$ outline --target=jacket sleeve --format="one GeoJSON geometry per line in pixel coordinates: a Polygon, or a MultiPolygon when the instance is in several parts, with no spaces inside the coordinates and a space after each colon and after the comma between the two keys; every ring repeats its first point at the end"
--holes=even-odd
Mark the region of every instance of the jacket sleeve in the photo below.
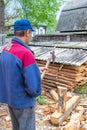
{"type": "Polygon", "coordinates": [[[31,53],[33,52],[29,52],[25,54],[23,58],[23,68],[24,66],[23,71],[24,81],[25,85],[25,89],[28,94],[33,97],[36,97],[40,95],[41,93],[42,85],[41,87],[42,83],[41,80],[41,76],[39,68],[36,62],[33,54],[31,53]]]}

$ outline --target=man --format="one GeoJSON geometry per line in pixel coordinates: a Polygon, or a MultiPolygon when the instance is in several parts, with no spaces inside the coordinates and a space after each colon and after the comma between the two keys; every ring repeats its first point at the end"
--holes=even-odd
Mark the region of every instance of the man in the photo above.
{"type": "Polygon", "coordinates": [[[41,93],[41,77],[39,68],[34,57],[33,51],[29,48],[28,44],[32,34],[32,30],[33,32],[34,30],[29,20],[25,19],[21,19],[23,20],[17,20],[14,24],[14,33],[15,37],[13,37],[12,41],[4,48],[2,53],[0,57],[0,102],[3,103],[8,104],[9,109],[12,121],[13,130],[35,130],[35,115],[34,106],[36,102],[36,97],[40,95],[41,93]]]}

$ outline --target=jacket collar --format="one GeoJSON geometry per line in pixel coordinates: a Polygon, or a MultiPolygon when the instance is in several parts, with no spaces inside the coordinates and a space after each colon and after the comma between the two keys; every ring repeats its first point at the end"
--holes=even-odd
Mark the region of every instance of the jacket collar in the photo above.
{"type": "Polygon", "coordinates": [[[34,54],[34,53],[27,44],[20,39],[16,37],[13,37],[12,40],[12,42],[17,42],[17,43],[22,45],[23,46],[28,49],[34,54]]]}

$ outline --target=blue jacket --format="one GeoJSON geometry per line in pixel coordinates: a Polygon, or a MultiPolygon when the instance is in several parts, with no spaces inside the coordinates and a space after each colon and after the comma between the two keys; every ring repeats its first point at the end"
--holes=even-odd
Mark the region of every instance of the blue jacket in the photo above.
{"type": "Polygon", "coordinates": [[[25,108],[34,106],[36,102],[36,97],[40,95],[41,93],[41,78],[40,71],[37,64],[32,51],[30,49],[27,44],[22,41],[16,37],[15,36],[12,40],[12,42],[4,48],[2,53],[0,56],[0,102],[3,103],[7,104],[12,107],[15,108],[25,108]]]}

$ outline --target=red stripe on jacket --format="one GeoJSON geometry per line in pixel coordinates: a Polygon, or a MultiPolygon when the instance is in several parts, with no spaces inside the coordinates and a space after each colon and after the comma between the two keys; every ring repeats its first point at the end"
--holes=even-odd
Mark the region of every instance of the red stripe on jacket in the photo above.
{"type": "Polygon", "coordinates": [[[8,44],[4,49],[4,51],[6,51],[20,59],[22,61],[24,68],[28,66],[36,63],[36,61],[33,54],[30,50],[19,44],[15,42],[12,42],[11,46],[9,49],[8,44]]]}

